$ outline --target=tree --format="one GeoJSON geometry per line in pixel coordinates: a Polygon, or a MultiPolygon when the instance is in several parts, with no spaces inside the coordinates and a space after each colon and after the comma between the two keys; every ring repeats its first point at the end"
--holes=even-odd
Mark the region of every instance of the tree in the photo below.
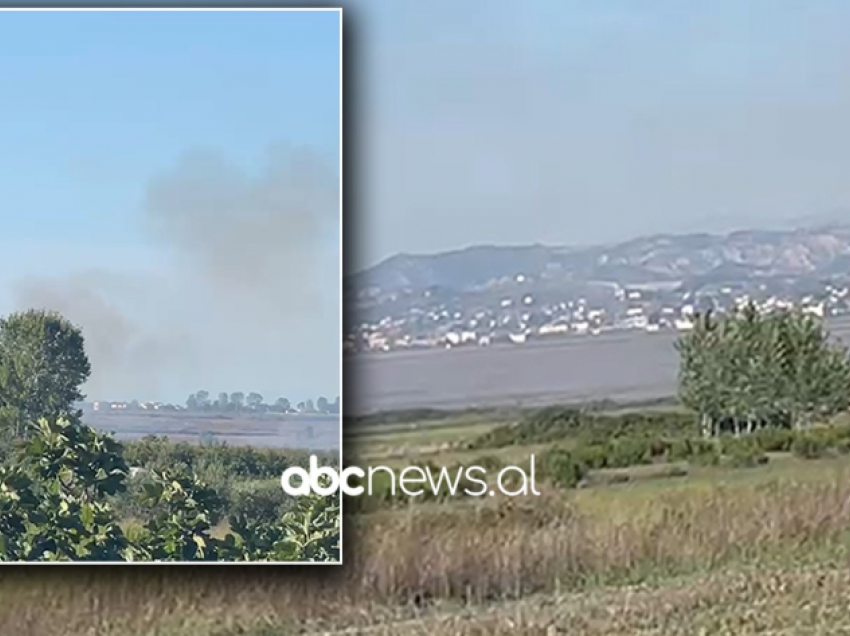
{"type": "Polygon", "coordinates": [[[247,406],[252,410],[258,410],[260,406],[263,402],[263,396],[256,392],[252,392],[248,394],[246,400],[247,406]]]}
{"type": "Polygon", "coordinates": [[[323,414],[329,412],[329,403],[326,397],[320,396],[317,400],[316,406],[318,411],[323,414]]]}
{"type": "Polygon", "coordinates": [[[709,312],[698,316],[692,332],[679,340],[677,347],[680,357],[679,392],[681,401],[699,415],[705,435],[715,435],[725,428],[739,435],[765,425],[790,425],[800,429],[818,418],[828,417],[846,408],[850,402],[850,360],[845,349],[830,342],[820,323],[812,317],[798,312],[782,312],[762,316],[751,304],[716,321],[709,312]]]}
{"type": "Polygon", "coordinates": [[[289,509],[278,511],[277,516],[247,514],[243,509],[228,518],[231,533],[218,540],[212,532],[223,497],[191,471],[178,465],[150,469],[137,497],[145,522],[123,531],[118,512],[110,503],[109,496],[127,492],[128,468],[124,447],[109,436],[67,419],[41,419],[30,425],[30,435],[19,443],[13,462],[0,468],[0,561],[320,561],[339,560],[340,548],[340,501],[338,493],[325,496],[310,494],[298,498],[289,509]]]}
{"type": "Polygon", "coordinates": [[[290,410],[291,406],[289,401],[287,398],[279,397],[274,404],[274,411],[284,413],[290,410]]]}
{"type": "Polygon", "coordinates": [[[245,398],[244,393],[240,392],[233,392],[230,397],[231,403],[237,411],[242,409],[244,400],[245,398]]]}
{"type": "Polygon", "coordinates": [[[304,410],[309,413],[313,413],[316,411],[313,400],[311,399],[307,399],[305,403],[304,410]]]}
{"type": "Polygon", "coordinates": [[[199,407],[197,399],[195,393],[190,394],[186,401],[186,406],[187,410],[192,411],[197,411],[199,407]]]}
{"type": "Polygon", "coordinates": [[[198,407],[201,410],[208,410],[211,404],[209,397],[209,392],[205,390],[198,390],[195,395],[198,407]]]}
{"type": "Polygon", "coordinates": [[[86,397],[80,390],[92,371],[84,347],[84,339],[81,330],[56,312],[41,310],[28,310],[0,319],[0,412],[5,423],[11,425],[17,434],[23,434],[28,424],[41,416],[80,415],[73,406],[86,397]]]}
{"type": "Polygon", "coordinates": [[[228,406],[228,394],[225,392],[220,392],[218,397],[217,404],[216,403],[217,408],[223,411],[227,410],[228,406]]]}

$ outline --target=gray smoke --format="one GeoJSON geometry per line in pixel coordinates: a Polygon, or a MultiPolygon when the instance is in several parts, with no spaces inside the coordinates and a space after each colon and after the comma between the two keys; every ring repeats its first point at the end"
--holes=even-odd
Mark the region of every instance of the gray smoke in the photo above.
{"type": "Polygon", "coordinates": [[[116,274],[108,271],[95,270],[72,274],[63,279],[33,278],[21,279],[13,288],[17,307],[55,310],[83,329],[87,351],[92,367],[92,374],[85,388],[88,395],[118,399],[129,395],[150,396],[166,389],[162,384],[166,377],[162,370],[187,362],[194,354],[194,342],[172,324],[166,329],[153,326],[128,309],[137,300],[149,302],[165,298],[155,280],[116,274]]]}
{"type": "Polygon", "coordinates": [[[227,312],[231,319],[284,328],[307,325],[316,312],[336,309],[325,304],[328,286],[335,294],[338,284],[313,256],[334,246],[339,224],[339,177],[331,164],[310,149],[278,144],[268,150],[266,168],[256,177],[230,164],[221,154],[211,150],[198,150],[186,154],[172,170],[153,179],[148,189],[146,206],[148,223],[156,236],[176,251],[219,309],[227,312]]]}
{"type": "Polygon", "coordinates": [[[13,288],[16,307],[56,309],[82,328],[92,366],[92,376],[85,389],[92,399],[130,399],[208,388],[212,391],[233,390],[287,391],[276,382],[296,364],[307,387],[335,386],[338,378],[339,322],[339,175],[333,163],[311,150],[278,143],[267,150],[265,167],[256,174],[244,171],[213,150],[189,151],[169,170],[153,177],[148,185],[139,228],[150,236],[168,267],[165,281],[148,274],[128,275],[110,270],[81,271],[59,278],[25,278],[13,288]],[[244,385],[234,386],[233,375],[245,375],[244,385]]]}

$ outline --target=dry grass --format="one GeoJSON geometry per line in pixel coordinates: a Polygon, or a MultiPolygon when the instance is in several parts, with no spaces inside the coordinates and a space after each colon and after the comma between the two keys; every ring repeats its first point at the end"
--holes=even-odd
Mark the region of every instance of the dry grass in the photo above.
{"type": "Polygon", "coordinates": [[[641,636],[748,635],[797,636],[850,634],[850,616],[847,590],[850,583],[850,570],[845,562],[806,567],[774,569],[739,568],[666,582],[663,586],[627,586],[581,594],[539,596],[486,608],[448,610],[425,617],[399,621],[371,628],[338,631],[334,634],[367,634],[371,636],[453,634],[457,636],[495,635],[550,636],[567,633],[573,636],[641,636]]]}
{"type": "MultiPolygon", "coordinates": [[[[850,482],[833,469],[817,479],[755,480],[668,488],[621,488],[564,494],[547,491],[541,498],[489,500],[469,506],[413,506],[409,511],[371,516],[346,528],[346,564],[341,567],[217,567],[11,568],[0,571],[0,633],[48,636],[75,634],[190,636],[237,634],[265,635],[344,628],[370,629],[388,622],[395,630],[374,633],[546,633],[551,624],[578,634],[680,634],[717,633],[710,604],[715,596],[728,614],[747,619],[750,605],[765,617],[785,615],[759,608],[768,585],[759,573],[718,575],[727,567],[827,557],[843,559],[850,526],[850,482]],[[701,583],[688,583],[667,602],[660,591],[633,592],[611,587],[659,581],[688,574],[701,574],[701,583]],[[624,598],[637,599],[628,611],[617,609],[624,598]]],[[[777,575],[806,588],[816,584],[816,575],[796,575],[789,569],[777,575]]],[[[800,631],[786,633],[841,633],[837,617],[830,632],[800,631]]],[[[788,593],[789,601],[806,595],[788,593]]]]}

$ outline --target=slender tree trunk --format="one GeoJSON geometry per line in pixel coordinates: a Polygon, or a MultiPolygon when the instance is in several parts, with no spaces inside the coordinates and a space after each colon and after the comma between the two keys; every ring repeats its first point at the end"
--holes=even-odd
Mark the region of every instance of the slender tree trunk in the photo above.
{"type": "Polygon", "coordinates": [[[708,438],[713,437],[714,432],[713,429],[713,423],[710,416],[704,412],[701,416],[701,431],[704,438],[708,438]]]}

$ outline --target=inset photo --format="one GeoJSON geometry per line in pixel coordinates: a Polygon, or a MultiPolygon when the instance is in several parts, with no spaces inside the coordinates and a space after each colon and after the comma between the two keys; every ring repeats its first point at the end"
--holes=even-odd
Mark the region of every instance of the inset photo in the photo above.
{"type": "Polygon", "coordinates": [[[5,9],[0,11],[0,248],[5,265],[0,270],[0,563],[342,563],[341,494],[313,478],[295,494],[284,488],[286,469],[338,471],[341,463],[342,323],[342,9],[5,9]]]}

